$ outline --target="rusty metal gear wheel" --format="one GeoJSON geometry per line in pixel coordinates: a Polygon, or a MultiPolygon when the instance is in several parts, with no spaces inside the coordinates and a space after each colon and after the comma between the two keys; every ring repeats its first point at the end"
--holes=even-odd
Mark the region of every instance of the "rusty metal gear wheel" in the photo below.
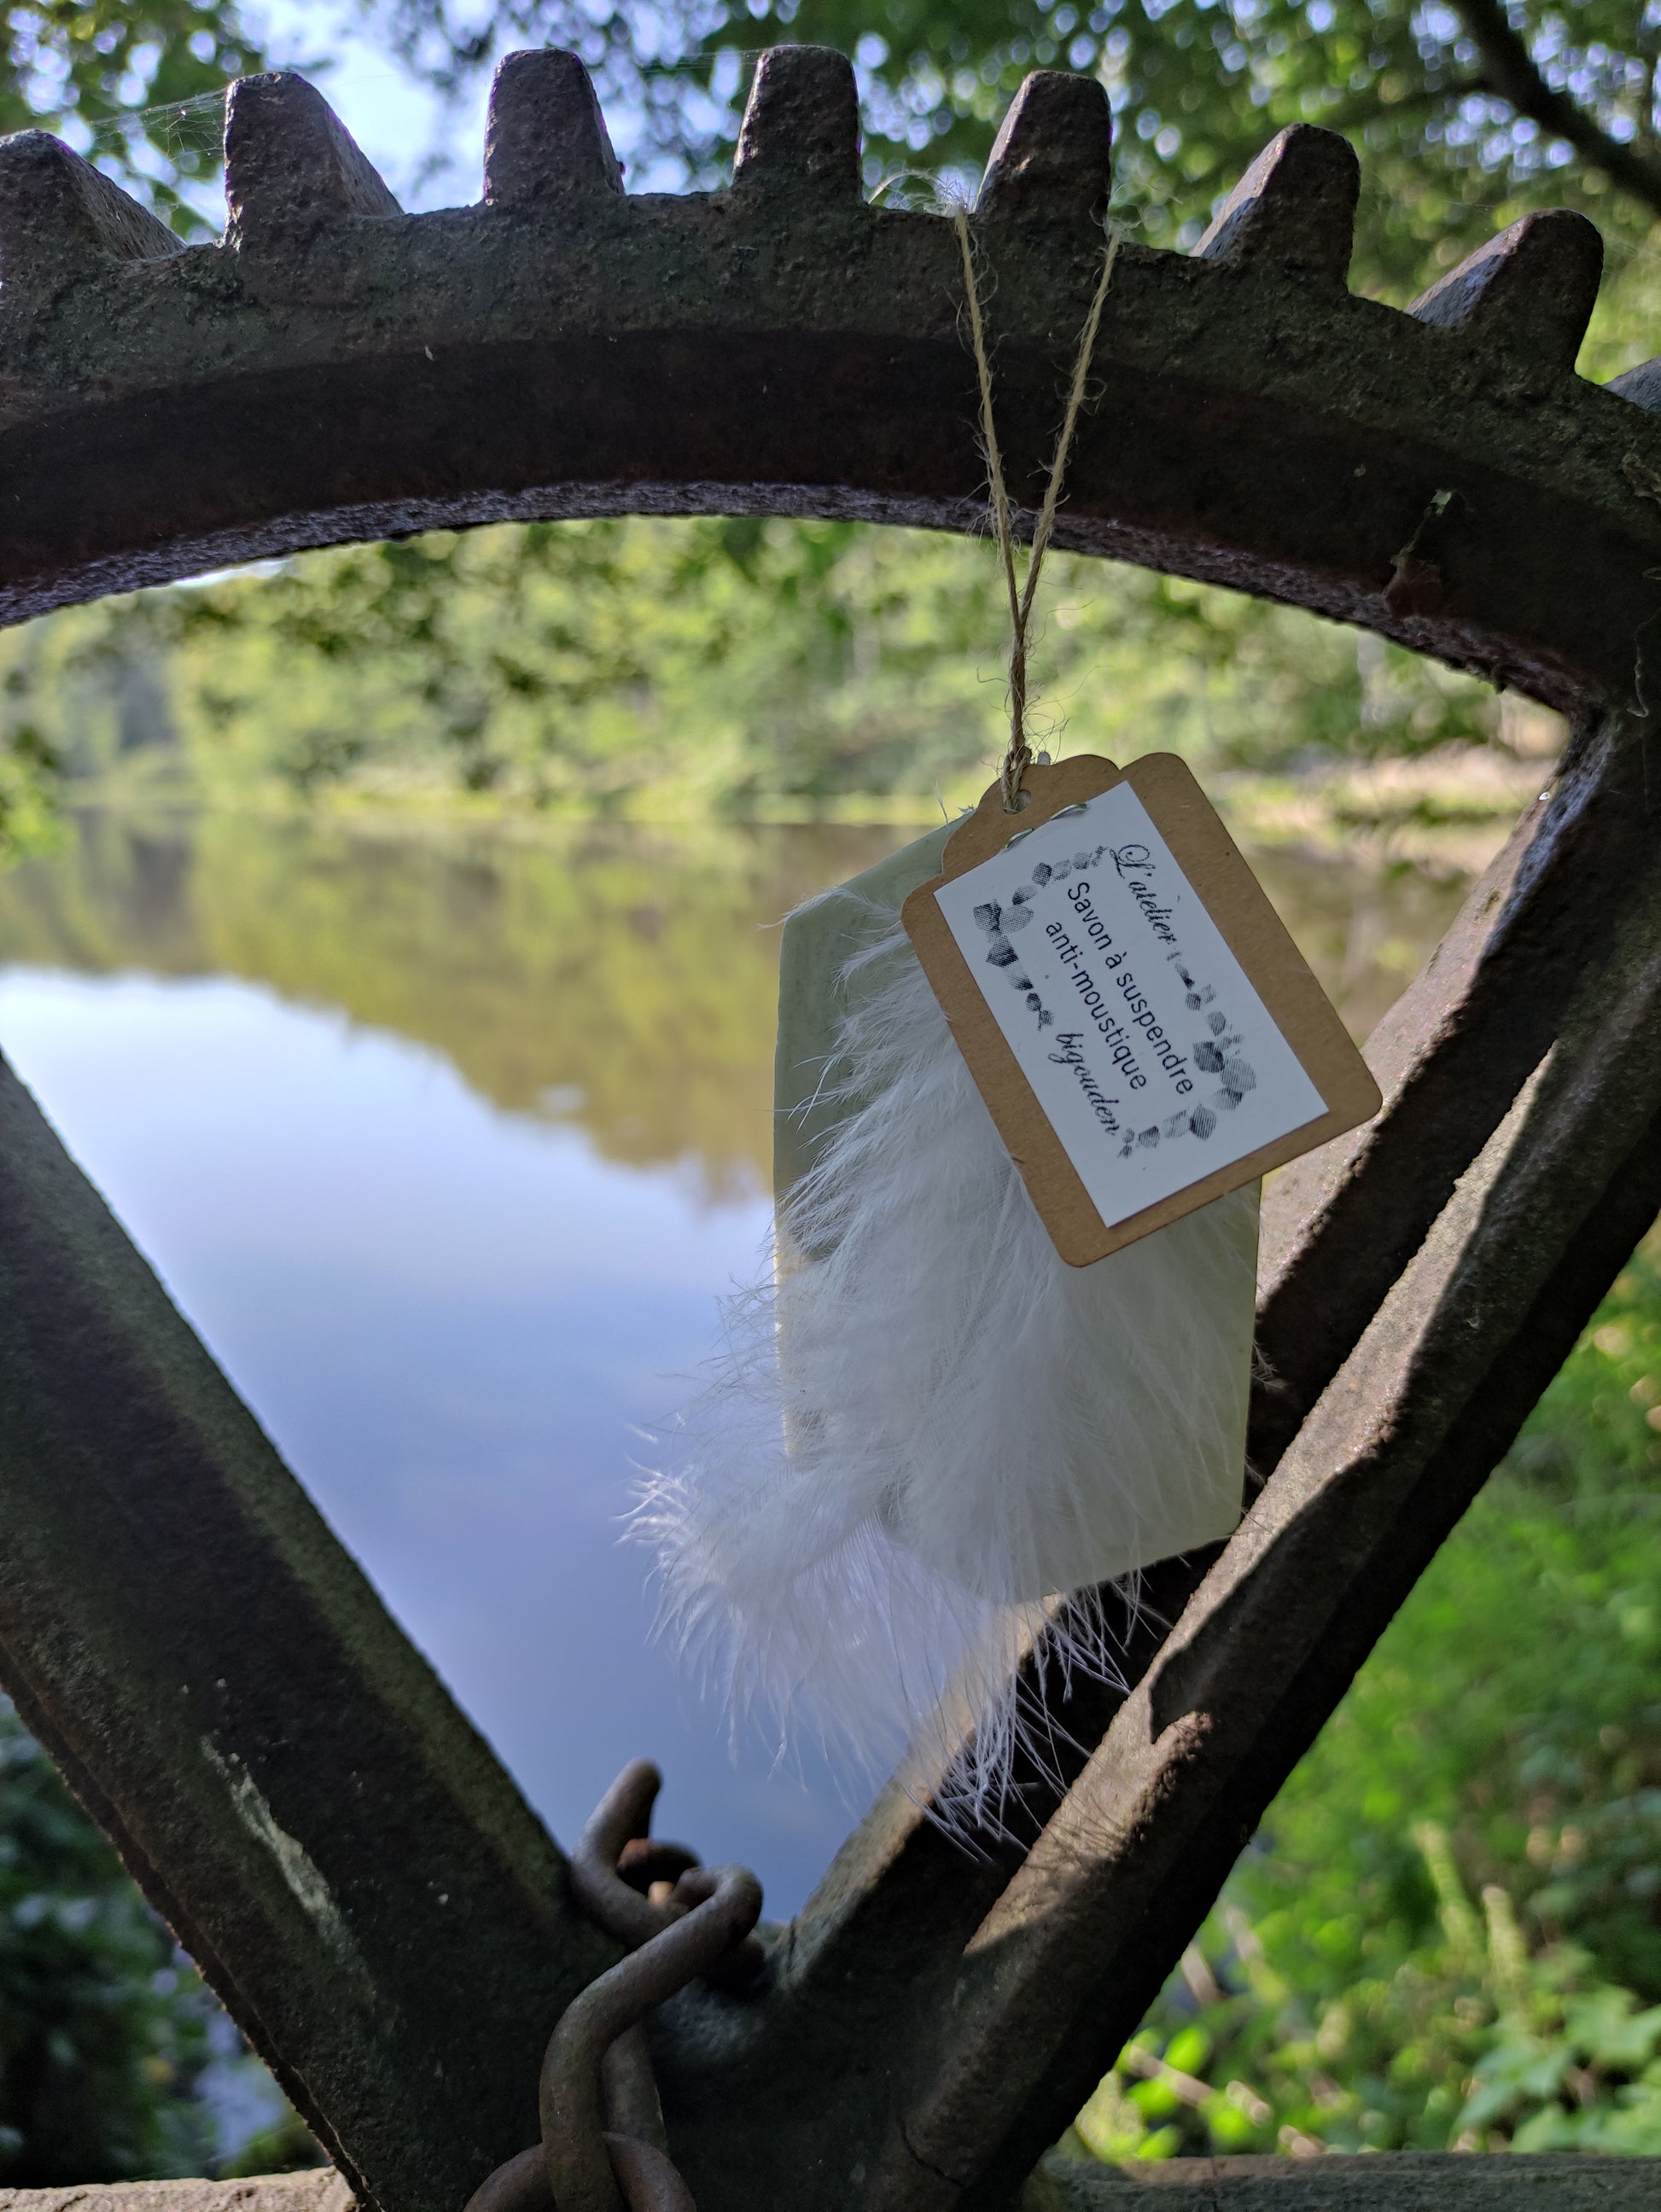
{"type": "MultiPolygon", "coordinates": [[[[747,1990],[687,1990],[660,2014],[653,2049],[674,2154],[708,2212],[1003,2207],[1143,2013],[1254,1825],[1661,1205],[1661,862],[1640,678],[1661,599],[1661,362],[1599,390],[1573,373],[1600,270],[1597,234],[1573,214],[1525,217],[1402,313],[1348,293],[1356,161],[1341,138],[1296,127],[1269,146],[1189,257],[1124,247],[1095,359],[1102,399],[1080,428],[1059,543],[1232,585],[1364,626],[1530,693],[1574,718],[1570,757],[1369,1051],[1387,1101],[1378,1123],[1283,1175],[1269,1200],[1253,1457],[1264,1489],[1232,1544],[1151,1578],[1171,1632],[1135,1630],[1128,1694],[1081,1693],[1056,1715],[1075,1747],[1065,1797],[1030,1790],[1031,1847],[964,1858],[891,1787],[747,1990]]],[[[292,76],[247,79],[228,96],[226,239],[189,248],[44,133],[0,143],[0,611],[5,619],[261,555],[482,520],[642,512],[823,514],[974,529],[983,505],[951,227],[863,202],[853,74],[837,55],[788,47],[760,63],[728,191],[626,198],[587,75],[568,54],[514,55],[496,79],[478,207],[405,216],[316,92],[292,76]]],[[[393,2212],[449,2212],[536,2131],[536,2067],[551,2022],[619,1954],[575,1909],[566,1862],[342,1550],[15,1079],[0,1081],[0,1674],[364,2199],[393,2212]]],[[[1098,84],[1049,73],[1029,79],[1000,138],[972,220],[988,268],[1011,485],[1041,485],[1070,349],[1098,265],[1110,124],[1098,84]]]]}

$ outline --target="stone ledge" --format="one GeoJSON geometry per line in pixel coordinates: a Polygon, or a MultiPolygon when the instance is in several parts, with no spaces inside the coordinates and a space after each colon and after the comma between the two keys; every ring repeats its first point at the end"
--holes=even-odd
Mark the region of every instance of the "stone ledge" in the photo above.
{"type": "MultiPolygon", "coordinates": [[[[1023,2196],[1022,2212],[1652,2212],[1661,2202],[1661,2160],[1576,2155],[1490,2156],[1404,2154],[1309,2159],[1253,2157],[1171,2160],[1121,2167],[1055,2156],[1046,2159],[1023,2196]]],[[[351,2190],[332,2168],[228,2181],[191,2179],[0,2191],[0,2212],[354,2212],[351,2190]]]]}
{"type": "Polygon", "coordinates": [[[277,2175],[222,2181],[188,2179],[88,2185],[37,2189],[0,2189],[0,2212],[353,2212],[354,2199],[349,2185],[332,2168],[326,2167],[277,2175]]]}
{"type": "Polygon", "coordinates": [[[1056,2156],[1046,2159],[1025,2192],[1022,2212],[1126,2212],[1135,2204],[1149,2212],[1653,2212],[1661,2203],[1661,2160],[1578,2155],[1380,2154],[1313,2158],[1249,2157],[1153,2161],[1122,2167],[1056,2156]]]}

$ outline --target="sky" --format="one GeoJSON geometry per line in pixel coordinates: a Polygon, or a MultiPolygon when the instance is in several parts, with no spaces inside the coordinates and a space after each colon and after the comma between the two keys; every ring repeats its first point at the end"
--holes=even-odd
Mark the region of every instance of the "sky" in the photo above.
{"type": "MultiPolygon", "coordinates": [[[[350,0],[245,0],[243,15],[277,66],[295,67],[315,82],[407,211],[471,204],[480,197],[484,127],[491,68],[481,67],[452,102],[423,84],[365,32],[362,12],[350,0]]],[[[644,147],[630,112],[611,98],[605,106],[608,131],[626,168],[630,191],[680,189],[683,180],[675,166],[644,147]]],[[[715,89],[722,100],[739,88],[735,59],[728,82],[718,68],[715,89]]],[[[658,43],[660,56],[674,43],[666,27],[658,43]]]]}
{"type": "Polygon", "coordinates": [[[489,70],[481,70],[453,106],[414,80],[389,55],[364,39],[356,9],[340,0],[255,0],[244,12],[275,62],[301,69],[323,90],[343,122],[404,206],[411,211],[466,204],[479,197],[489,70]]]}

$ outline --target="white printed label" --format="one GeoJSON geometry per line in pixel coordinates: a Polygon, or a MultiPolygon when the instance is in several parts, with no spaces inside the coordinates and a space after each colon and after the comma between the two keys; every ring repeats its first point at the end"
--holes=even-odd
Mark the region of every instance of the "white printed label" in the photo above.
{"type": "Polygon", "coordinates": [[[1322,1116],[1326,1105],[1132,788],[1123,782],[1044,823],[999,854],[942,885],[935,895],[946,922],[1067,1155],[1109,1229],[1322,1116]]]}

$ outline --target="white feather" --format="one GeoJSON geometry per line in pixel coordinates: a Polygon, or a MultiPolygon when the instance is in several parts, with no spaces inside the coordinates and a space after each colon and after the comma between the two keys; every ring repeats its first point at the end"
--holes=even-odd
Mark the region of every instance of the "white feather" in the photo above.
{"type": "Polygon", "coordinates": [[[1228,1532],[1240,1510],[1256,1264],[1257,1187],[1242,1188],[1091,1267],[1074,1270],[1058,1258],[892,910],[876,916],[883,933],[843,971],[851,1006],[840,1028],[836,1096],[848,1111],[784,1206],[764,1281],[723,1306],[723,1346],[700,1395],[667,1439],[669,1462],[643,1480],[632,1529],[657,1552],[663,1630],[703,1663],[737,1712],[753,1711],[787,1743],[803,1723],[867,1771],[891,1762],[910,1741],[948,1778],[943,1819],[995,1825],[1018,1747],[1044,1762],[1032,1693],[1014,1686],[1021,1657],[1116,1679],[1116,1647],[1098,1607],[1052,1602],[1228,1532]],[[968,1754],[950,1761],[968,1722],[968,1754]]]}

